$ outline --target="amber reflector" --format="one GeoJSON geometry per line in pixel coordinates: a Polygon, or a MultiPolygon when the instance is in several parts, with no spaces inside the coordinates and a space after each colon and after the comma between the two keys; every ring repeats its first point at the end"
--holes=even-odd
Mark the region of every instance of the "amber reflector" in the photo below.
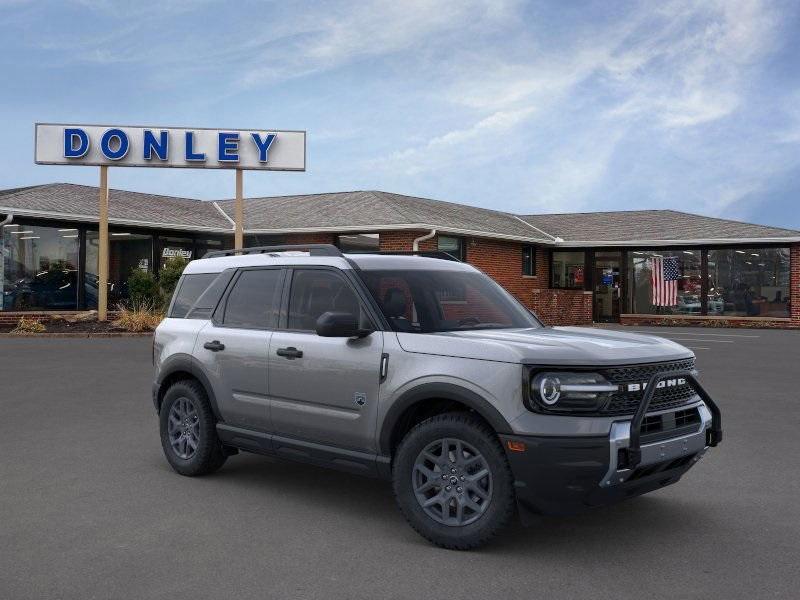
{"type": "Polygon", "coordinates": [[[510,451],[519,452],[523,452],[526,450],[526,446],[524,442],[512,440],[507,441],[507,446],[510,451]]]}

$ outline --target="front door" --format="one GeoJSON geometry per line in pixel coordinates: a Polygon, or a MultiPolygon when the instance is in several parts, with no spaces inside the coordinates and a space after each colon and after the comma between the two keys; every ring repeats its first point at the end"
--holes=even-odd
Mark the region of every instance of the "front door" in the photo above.
{"type": "Polygon", "coordinates": [[[378,330],[363,338],[330,338],[318,336],[315,331],[316,320],[322,314],[329,311],[353,313],[359,316],[364,325],[371,325],[365,309],[350,282],[337,270],[322,268],[295,268],[292,273],[286,313],[281,317],[282,327],[272,334],[269,353],[269,389],[272,422],[276,435],[367,452],[375,452],[375,432],[380,380],[380,365],[383,348],[383,334],[378,330]]]}
{"type": "Polygon", "coordinates": [[[596,251],[594,257],[593,279],[594,291],[594,322],[618,322],[620,313],[621,285],[621,267],[622,259],[620,251],[596,251]]]}

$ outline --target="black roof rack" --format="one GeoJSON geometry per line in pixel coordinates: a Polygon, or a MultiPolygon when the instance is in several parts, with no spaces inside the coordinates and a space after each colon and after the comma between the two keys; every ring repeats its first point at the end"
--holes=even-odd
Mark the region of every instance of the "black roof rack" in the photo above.
{"type": "Polygon", "coordinates": [[[208,258],[252,254],[265,254],[277,252],[294,251],[308,251],[310,256],[344,257],[342,253],[336,246],[330,244],[308,244],[304,245],[285,245],[263,246],[214,251],[209,251],[202,258],[208,258]]]}
{"type": "Polygon", "coordinates": [[[409,256],[420,256],[458,262],[462,262],[461,260],[452,254],[442,250],[419,250],[417,251],[390,251],[368,252],[355,252],[352,254],[369,254],[409,256]]]}

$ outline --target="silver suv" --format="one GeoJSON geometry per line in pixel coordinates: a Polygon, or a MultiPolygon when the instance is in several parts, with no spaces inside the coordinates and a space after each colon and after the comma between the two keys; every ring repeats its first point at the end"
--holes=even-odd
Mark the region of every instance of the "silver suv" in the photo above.
{"type": "Polygon", "coordinates": [[[566,514],[632,497],[674,483],[722,437],[719,409],[697,381],[693,353],[676,343],[656,337],[577,327],[548,327],[484,273],[456,260],[417,255],[343,254],[332,245],[267,247],[211,253],[185,267],[166,318],[155,333],[153,401],[160,417],[161,441],[167,460],[178,473],[191,476],[211,473],[238,451],[255,452],[392,480],[398,507],[415,530],[438,546],[467,550],[485,542],[509,521],[517,507],[524,524],[532,514],[566,514]]]}

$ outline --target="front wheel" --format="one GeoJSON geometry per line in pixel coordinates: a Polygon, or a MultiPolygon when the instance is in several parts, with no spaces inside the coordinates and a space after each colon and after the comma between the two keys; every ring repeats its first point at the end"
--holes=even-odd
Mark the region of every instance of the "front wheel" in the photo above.
{"type": "Polygon", "coordinates": [[[433,543],[445,548],[462,550],[473,549],[485,543],[509,522],[514,510],[513,478],[505,455],[495,433],[482,421],[467,413],[449,413],[430,418],[413,428],[405,437],[398,448],[393,470],[393,482],[396,500],[407,521],[418,533],[433,543]]]}
{"type": "Polygon", "coordinates": [[[165,394],[160,409],[160,431],[162,447],[167,460],[176,472],[188,476],[202,475],[214,472],[224,464],[226,457],[216,433],[216,422],[204,389],[196,381],[184,380],[171,385],[165,394]]]}

